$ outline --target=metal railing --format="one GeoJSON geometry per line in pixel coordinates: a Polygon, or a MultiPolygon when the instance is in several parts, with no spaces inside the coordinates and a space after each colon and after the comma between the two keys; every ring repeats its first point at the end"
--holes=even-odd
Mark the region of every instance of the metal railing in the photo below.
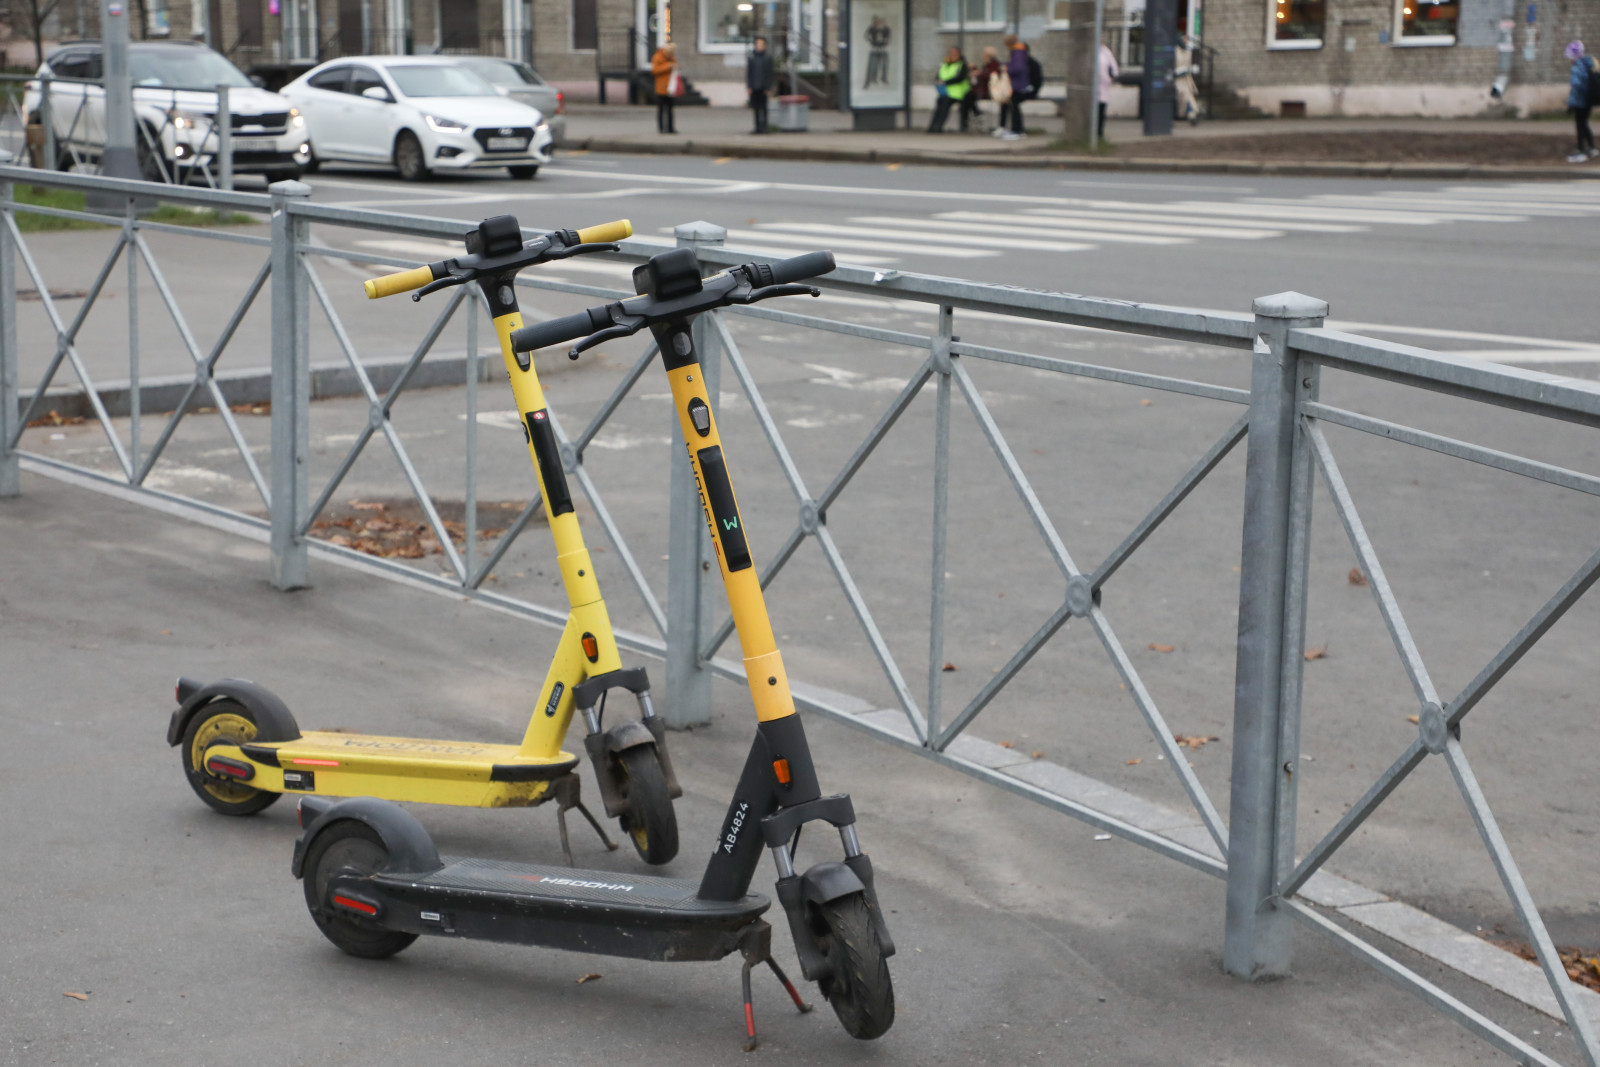
{"type": "MultiPolygon", "coordinates": [[[[796,685],[801,706],[1228,881],[1224,958],[1229,972],[1248,977],[1287,973],[1292,919],[1323,932],[1520,1062],[1555,1064],[1535,1047],[1306,902],[1300,891],[1405,778],[1431,755],[1443,756],[1538,958],[1585,1064],[1596,1067],[1600,1046],[1468,760],[1459,729],[1465,717],[1600,576],[1600,551],[1589,558],[1451,700],[1441,697],[1424,663],[1323,428],[1329,424],[1591,495],[1600,495],[1600,478],[1323,403],[1319,385],[1324,368],[1528,415],[1600,428],[1600,385],[1487,364],[1324,329],[1325,303],[1291,293],[1256,301],[1252,316],[1174,308],[844,266],[817,283],[832,293],[907,301],[937,309],[937,328],[927,335],[763,306],[705,315],[695,324],[710,396],[730,373],[796,502],[797,522],[760,574],[765,587],[811,542],[846,600],[897,705],[893,721],[845,706],[824,691],[796,685]],[[1231,787],[1228,821],[1197,778],[1101,599],[1123,567],[1242,441],[1246,445],[1231,787]],[[1079,561],[1018,459],[968,368],[983,362],[1124,385],[1231,406],[1240,412],[1103,559],[1079,561]],[[1356,554],[1418,702],[1418,735],[1305,857],[1296,860],[1297,781],[1313,485],[1320,475],[1356,554]],[[1188,844],[1023,779],[973,755],[967,730],[1038,652],[1072,622],[1091,630],[1194,810],[1202,836],[1188,844]],[[943,691],[952,409],[967,409],[1059,576],[1059,604],[964,706],[946,709],[943,691]],[[896,655],[830,524],[849,488],[930,382],[933,390],[931,611],[926,664],[904,665],[896,655]],[[805,477],[729,323],[740,318],[911,351],[920,358],[856,446],[825,481],[805,477]],[[1056,323],[1250,352],[1252,371],[1248,390],[960,340],[958,320],[980,329],[996,314],[1012,324],[1056,323]],[[926,700],[919,700],[910,679],[926,666],[926,700]]],[[[307,186],[283,182],[265,196],[0,169],[0,496],[19,493],[19,466],[132,487],[142,494],[224,516],[270,539],[274,583],[286,589],[307,583],[312,526],[374,439],[388,446],[442,550],[444,574],[322,543],[315,549],[559,625],[565,611],[484,587],[539,508],[531,501],[495,542],[477,550],[475,449],[477,358],[484,314],[475,290],[453,289],[386,388],[378,388],[317,268],[331,259],[407,267],[416,260],[313,244],[311,226],[347,227],[410,237],[458,239],[469,223],[312,204],[307,186]],[[122,442],[80,354],[80,328],[120,257],[147,270],[193,364],[193,380],[149,448],[140,440],[137,312],[129,310],[130,441],[122,442]],[[144,233],[175,229],[141,221],[130,205],[144,197],[256,213],[271,220],[271,236],[190,231],[193,240],[224,240],[263,251],[215,344],[203,348],[190,329],[144,233]],[[458,552],[391,412],[465,303],[466,537],[458,552]],[[11,185],[22,180],[128,197],[127,214],[27,209],[119,225],[122,231],[70,321],[59,310],[15,217],[11,185]],[[184,417],[207,398],[222,419],[268,518],[144,486],[184,417]],[[329,479],[312,480],[308,456],[311,319],[324,319],[357,381],[369,415],[329,479]],[[271,442],[262,472],[215,379],[240,322],[271,282],[271,442]],[[100,472],[22,450],[24,431],[62,365],[72,367],[113,447],[116,472],[100,472]],[[18,392],[17,262],[35,287],[56,339],[38,387],[18,392]]],[[[656,634],[618,632],[622,646],[666,658],[665,709],[680,724],[708,704],[712,675],[743,679],[741,664],[718,657],[732,622],[713,623],[700,592],[711,551],[680,440],[673,450],[666,607],[607,506],[585,455],[651,366],[656,350],[646,344],[591,419],[573,434],[556,424],[564,466],[586,496],[656,634]]],[[[702,223],[679,227],[676,238],[712,269],[747,261],[753,253],[724,247],[722,229],[702,223]]],[[[627,294],[531,271],[517,280],[525,288],[605,301],[627,294]]],[[[634,238],[618,256],[635,263],[669,245],[634,238]]]]}

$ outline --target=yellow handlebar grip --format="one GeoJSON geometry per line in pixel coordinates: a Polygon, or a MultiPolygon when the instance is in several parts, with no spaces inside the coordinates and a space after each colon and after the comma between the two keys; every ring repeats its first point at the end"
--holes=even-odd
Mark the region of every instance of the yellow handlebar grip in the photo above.
{"type": "Polygon", "coordinates": [[[367,295],[371,300],[413,290],[435,280],[431,267],[424,266],[364,281],[364,287],[367,295]]]}
{"type": "Polygon", "coordinates": [[[577,230],[581,243],[605,243],[621,241],[632,236],[633,232],[630,220],[625,219],[577,230]]]}

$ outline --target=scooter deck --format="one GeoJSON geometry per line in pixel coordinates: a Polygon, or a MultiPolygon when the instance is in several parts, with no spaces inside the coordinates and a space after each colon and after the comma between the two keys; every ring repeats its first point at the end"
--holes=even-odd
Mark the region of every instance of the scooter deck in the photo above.
{"type": "Polygon", "coordinates": [[[578,758],[563,751],[548,759],[528,758],[517,746],[310,730],[294,741],[212,746],[207,755],[247,760],[253,773],[247,784],[263,790],[333,796],[366,796],[392,800],[488,807],[525,806],[543,799],[551,781],[575,769],[578,758]]]}
{"type": "Polygon", "coordinates": [[[443,858],[441,869],[421,875],[387,871],[365,879],[335,879],[335,889],[379,905],[378,924],[393,930],[534,945],[648,960],[717,960],[737,951],[739,934],[770,907],[768,899],[753,893],[734,901],[700,900],[698,880],[662,878],[472,858],[443,858]]]}

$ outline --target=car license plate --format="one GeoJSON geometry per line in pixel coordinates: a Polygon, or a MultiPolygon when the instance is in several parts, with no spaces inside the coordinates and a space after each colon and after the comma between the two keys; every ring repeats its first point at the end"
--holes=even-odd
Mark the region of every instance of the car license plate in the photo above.
{"type": "Polygon", "coordinates": [[[527,143],[526,139],[518,137],[490,137],[487,141],[487,148],[491,151],[518,151],[524,149],[527,143]]]}
{"type": "Polygon", "coordinates": [[[274,148],[274,139],[269,137],[246,137],[234,136],[232,140],[232,145],[235,151],[268,151],[274,148]]]}

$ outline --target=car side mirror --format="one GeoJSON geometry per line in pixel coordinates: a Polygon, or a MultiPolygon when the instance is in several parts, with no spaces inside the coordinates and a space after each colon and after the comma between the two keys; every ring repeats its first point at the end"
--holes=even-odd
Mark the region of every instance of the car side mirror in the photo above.
{"type": "Polygon", "coordinates": [[[381,86],[371,86],[364,90],[361,95],[365,98],[377,100],[388,103],[394,101],[387,89],[381,86]]]}

